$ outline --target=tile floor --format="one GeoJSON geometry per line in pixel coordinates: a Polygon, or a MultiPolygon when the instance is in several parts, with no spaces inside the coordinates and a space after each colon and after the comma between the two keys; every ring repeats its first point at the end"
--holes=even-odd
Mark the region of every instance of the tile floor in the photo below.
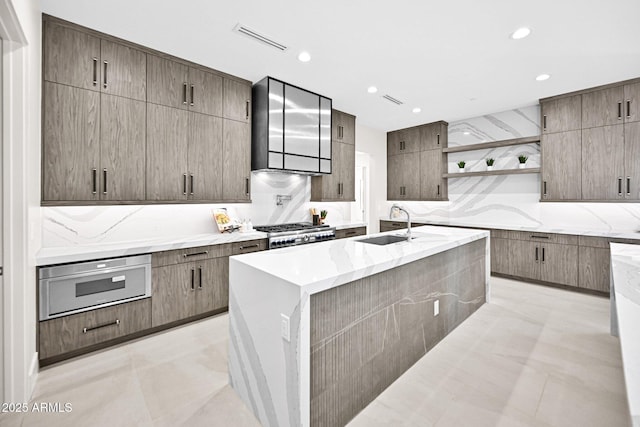
{"type": "MultiPolygon", "coordinates": [[[[492,303],[485,305],[434,348],[355,418],[349,426],[607,426],[629,426],[618,340],[609,335],[609,299],[492,277],[492,303]]],[[[41,370],[32,402],[70,402],[72,413],[0,415],[0,426],[258,426],[258,422],[229,387],[227,368],[228,316],[221,315],[41,370]]]]}

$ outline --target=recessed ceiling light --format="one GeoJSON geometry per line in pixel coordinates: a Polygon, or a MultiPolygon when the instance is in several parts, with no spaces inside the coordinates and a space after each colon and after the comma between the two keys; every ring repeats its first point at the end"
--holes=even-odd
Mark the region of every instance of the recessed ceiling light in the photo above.
{"type": "Polygon", "coordinates": [[[464,131],[463,133],[464,135],[468,135],[471,133],[467,131],[464,131]]]}
{"type": "Polygon", "coordinates": [[[511,34],[511,38],[515,40],[522,39],[530,35],[531,31],[529,28],[525,27],[521,27],[511,34]]]}
{"type": "Polygon", "coordinates": [[[544,81],[549,79],[550,77],[550,75],[548,74],[541,74],[536,77],[537,82],[538,81],[544,81]]]}
{"type": "Polygon", "coordinates": [[[367,89],[368,93],[376,93],[378,91],[377,87],[373,86],[371,86],[367,89]]]}
{"type": "Polygon", "coordinates": [[[305,51],[303,51],[298,55],[298,59],[302,62],[309,62],[311,59],[311,57],[309,53],[305,51]]]}
{"type": "Polygon", "coordinates": [[[415,113],[419,113],[421,112],[421,108],[417,107],[415,108],[413,108],[412,112],[415,113]]]}

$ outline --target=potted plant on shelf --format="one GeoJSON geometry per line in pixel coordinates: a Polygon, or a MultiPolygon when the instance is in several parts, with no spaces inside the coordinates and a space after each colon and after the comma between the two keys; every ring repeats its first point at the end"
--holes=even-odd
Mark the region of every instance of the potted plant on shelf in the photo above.
{"type": "Polygon", "coordinates": [[[518,156],[519,164],[519,168],[524,170],[526,162],[528,159],[528,158],[526,155],[522,154],[518,156]]]}
{"type": "Polygon", "coordinates": [[[493,169],[493,165],[495,160],[492,158],[488,158],[486,159],[487,171],[492,171],[493,169]]]}
{"type": "Polygon", "coordinates": [[[464,173],[465,171],[465,166],[466,162],[465,161],[461,161],[457,163],[458,167],[459,167],[459,171],[460,173],[464,173]]]}

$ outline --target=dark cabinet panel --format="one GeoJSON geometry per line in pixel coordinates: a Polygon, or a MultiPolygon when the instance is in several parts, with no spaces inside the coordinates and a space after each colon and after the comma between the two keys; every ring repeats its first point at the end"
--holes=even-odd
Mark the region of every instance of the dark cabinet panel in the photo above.
{"type": "Polygon", "coordinates": [[[578,286],[578,246],[574,245],[565,245],[546,243],[539,246],[540,255],[540,280],[547,282],[571,286],[578,286]]]}
{"type": "Polygon", "coordinates": [[[586,129],[582,130],[582,200],[613,200],[623,198],[624,184],[623,180],[624,172],[624,125],[616,125],[586,129]]]}
{"type": "Polygon", "coordinates": [[[542,120],[542,127],[543,133],[551,133],[568,131],[573,130],[580,130],[582,127],[582,95],[576,95],[569,97],[562,98],[541,102],[542,120]]]}
{"type": "Polygon", "coordinates": [[[251,149],[250,124],[226,119],[223,122],[223,199],[227,201],[250,201],[250,187],[251,149]]]}
{"type": "Polygon", "coordinates": [[[579,287],[598,291],[609,292],[610,286],[610,248],[603,248],[579,246],[579,274],[578,285],[579,287]]]}
{"type": "Polygon", "coordinates": [[[623,122],[624,111],[623,98],[623,86],[619,86],[586,93],[582,95],[582,129],[595,127],[610,126],[623,122]]]}
{"type": "Polygon", "coordinates": [[[222,200],[223,171],[223,160],[222,156],[223,144],[223,118],[194,113],[189,113],[188,159],[189,177],[189,200],[222,200]]]}
{"type": "Polygon", "coordinates": [[[582,174],[581,131],[577,130],[543,135],[541,152],[542,160],[542,199],[561,200],[579,200],[582,196],[582,174]]]}
{"type": "Polygon", "coordinates": [[[146,69],[146,54],[136,49],[106,40],[101,40],[101,74],[100,87],[102,92],[142,101],[146,101],[146,84],[147,80],[146,69]]]}
{"type": "Polygon", "coordinates": [[[223,118],[250,123],[251,107],[251,86],[247,84],[233,80],[225,78],[223,85],[223,118]]]}
{"type": "Polygon", "coordinates": [[[444,164],[442,150],[434,149],[420,152],[420,168],[421,190],[421,200],[439,200],[443,199],[444,185],[442,177],[444,164]]]}
{"type": "Polygon", "coordinates": [[[188,67],[181,63],[149,54],[147,57],[147,102],[180,109],[187,109],[189,92],[188,81],[188,67]]]}
{"type": "Polygon", "coordinates": [[[195,112],[222,117],[223,83],[223,79],[221,76],[195,68],[189,68],[189,86],[188,90],[189,110],[195,112]]]}
{"type": "Polygon", "coordinates": [[[192,263],[184,263],[160,267],[152,268],[152,326],[154,327],[190,317],[195,314],[195,283],[191,280],[195,278],[196,271],[192,263]]]}

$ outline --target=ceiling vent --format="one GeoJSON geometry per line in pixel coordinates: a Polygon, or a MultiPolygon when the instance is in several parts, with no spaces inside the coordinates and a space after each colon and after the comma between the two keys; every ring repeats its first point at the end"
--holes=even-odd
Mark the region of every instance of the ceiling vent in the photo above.
{"type": "Polygon", "coordinates": [[[233,30],[241,34],[251,38],[263,44],[279,50],[280,51],[287,51],[288,47],[248,27],[238,23],[233,30]]]}
{"type": "Polygon", "coordinates": [[[383,96],[383,98],[397,105],[402,105],[403,103],[403,102],[387,94],[383,96]]]}

